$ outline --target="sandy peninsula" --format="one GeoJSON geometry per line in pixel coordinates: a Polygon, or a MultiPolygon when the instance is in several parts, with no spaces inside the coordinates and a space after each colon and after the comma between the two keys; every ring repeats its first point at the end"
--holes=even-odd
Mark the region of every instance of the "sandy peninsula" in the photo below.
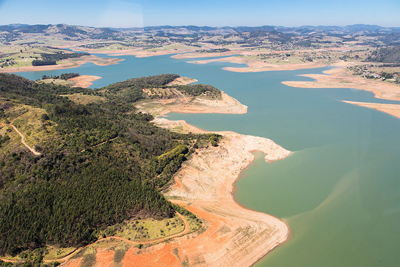
{"type": "Polygon", "coordinates": [[[73,81],[75,83],[73,87],[78,87],[87,88],[94,84],[92,82],[96,80],[103,78],[98,76],[84,75],[80,75],[80,76],[68,79],[69,81],[73,81]]]}
{"type": "Polygon", "coordinates": [[[12,67],[0,69],[0,72],[4,73],[17,72],[40,71],[47,71],[52,70],[72,68],[79,67],[84,64],[91,62],[99,66],[104,66],[116,64],[124,59],[110,58],[102,58],[92,55],[79,58],[73,58],[62,60],[57,65],[37,66],[12,67]]]}
{"type": "Polygon", "coordinates": [[[365,107],[373,109],[386,113],[395,117],[400,118],[400,105],[392,104],[371,103],[365,102],[345,101],[344,101],[343,102],[356,105],[365,107]]]}
{"type": "MultiPolygon", "coordinates": [[[[270,215],[247,209],[236,203],[233,197],[234,183],[238,178],[242,170],[246,168],[254,159],[253,151],[263,151],[267,162],[283,159],[292,153],[268,139],[260,137],[242,135],[231,132],[218,132],[224,137],[217,147],[209,147],[197,150],[175,175],[173,184],[162,193],[173,202],[187,208],[203,221],[203,226],[199,231],[139,249],[137,246],[129,246],[118,266],[247,266],[251,266],[275,247],[286,241],[289,235],[289,228],[283,221],[270,215]]],[[[224,93],[222,100],[208,100],[209,111],[202,101],[193,101],[186,103],[184,99],[179,98],[175,99],[184,105],[162,109],[165,113],[169,111],[186,112],[185,105],[189,106],[191,111],[225,113],[241,114],[247,112],[247,107],[224,93]]],[[[179,128],[180,132],[204,133],[206,132],[182,121],[172,121],[159,117],[154,120],[155,125],[173,130],[179,128]]],[[[96,259],[113,258],[116,252],[113,247],[96,248],[96,259]]],[[[70,259],[62,266],[84,266],[82,256],[70,259]]],[[[154,108],[146,111],[153,114],[161,112],[154,108]]],[[[163,103],[153,103],[157,107],[163,103]]],[[[138,106],[144,111],[146,106],[138,106]]],[[[98,266],[103,266],[101,261],[98,266]]]]}
{"type": "MultiPolygon", "coordinates": [[[[156,117],[155,122],[163,125],[163,121],[169,121],[162,118],[160,117],[172,112],[181,113],[210,113],[233,114],[243,114],[247,113],[247,107],[221,90],[221,99],[212,99],[205,97],[188,97],[184,96],[176,90],[172,88],[166,90],[169,90],[175,94],[175,98],[145,101],[140,102],[136,106],[138,110],[145,113],[149,113],[156,117]]],[[[197,81],[198,80],[186,77],[178,77],[167,86],[186,85],[197,81]]],[[[187,127],[186,123],[184,126],[187,127]]]]}
{"type": "MultiPolygon", "coordinates": [[[[303,76],[315,79],[315,81],[288,81],[282,82],[283,84],[294,87],[307,88],[350,88],[373,92],[376,98],[400,101],[400,85],[392,84],[380,81],[375,81],[370,79],[366,79],[353,75],[348,71],[342,67],[343,68],[336,68],[324,71],[325,75],[321,74],[313,74],[301,75],[303,76]]],[[[400,105],[392,104],[381,104],[345,101],[344,102],[375,109],[387,113],[396,117],[400,118],[400,105]]]]}
{"type": "Polygon", "coordinates": [[[323,67],[327,65],[323,63],[314,63],[314,62],[298,64],[293,64],[289,63],[285,64],[273,64],[264,62],[253,58],[239,57],[227,57],[225,58],[220,58],[208,60],[204,60],[192,61],[189,63],[202,64],[206,64],[212,62],[227,62],[243,64],[247,64],[248,67],[241,68],[237,67],[226,67],[222,69],[235,72],[251,72],[274,71],[290,70],[305,69],[323,67]]]}

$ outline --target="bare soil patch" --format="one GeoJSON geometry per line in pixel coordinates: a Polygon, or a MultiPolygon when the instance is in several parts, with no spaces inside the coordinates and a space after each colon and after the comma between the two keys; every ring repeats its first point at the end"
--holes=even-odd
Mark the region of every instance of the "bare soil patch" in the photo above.
{"type": "Polygon", "coordinates": [[[187,85],[194,82],[197,82],[198,80],[186,77],[179,77],[177,78],[173,81],[167,84],[167,86],[172,86],[183,85],[187,85]]]}
{"type": "Polygon", "coordinates": [[[94,84],[92,82],[96,80],[103,78],[98,76],[84,75],[80,75],[80,76],[68,79],[68,81],[72,81],[75,83],[73,87],[78,87],[87,88],[94,84]]]}

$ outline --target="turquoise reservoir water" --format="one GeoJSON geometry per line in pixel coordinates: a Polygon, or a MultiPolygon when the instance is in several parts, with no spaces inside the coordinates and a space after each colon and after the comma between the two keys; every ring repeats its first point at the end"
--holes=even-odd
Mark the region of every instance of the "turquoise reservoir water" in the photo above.
{"type": "Polygon", "coordinates": [[[339,102],[343,100],[388,103],[398,102],[375,99],[372,93],[348,89],[309,89],[293,88],[280,84],[283,80],[311,80],[297,75],[311,73],[320,73],[327,68],[281,72],[239,73],[224,71],[221,67],[238,65],[223,62],[201,65],[191,64],[165,56],[138,59],[130,56],[124,56],[125,61],[117,65],[100,67],[90,63],[74,69],[43,72],[19,73],[30,79],[40,78],[43,74],[56,75],[66,72],[102,76],[92,87],[99,87],[129,78],[166,73],[174,73],[198,79],[200,83],[210,84],[224,91],[249,107],[247,114],[239,115],[207,114],[169,114],[170,119],[183,119],[196,126],[208,130],[228,130],[246,134],[266,137],[294,152],[288,159],[268,164],[264,162],[260,153],[256,153],[256,160],[236,183],[235,199],[243,206],[274,215],[285,220],[291,228],[293,237],[289,241],[275,249],[254,266],[400,266],[400,119],[369,109],[339,102]]]}

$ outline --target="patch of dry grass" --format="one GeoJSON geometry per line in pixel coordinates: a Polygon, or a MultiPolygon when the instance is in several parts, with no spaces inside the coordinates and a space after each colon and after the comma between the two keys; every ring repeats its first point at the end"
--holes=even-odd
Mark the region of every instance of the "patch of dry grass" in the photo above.
{"type": "Polygon", "coordinates": [[[85,105],[91,103],[105,102],[106,100],[106,98],[100,96],[90,95],[86,95],[79,93],[75,93],[77,94],[66,95],[62,95],[66,97],[67,97],[72,101],[78,104],[82,104],[85,105]]]}
{"type": "Polygon", "coordinates": [[[145,241],[149,241],[165,237],[179,233],[184,231],[184,222],[176,215],[172,218],[160,220],[156,220],[151,218],[138,220],[134,219],[129,220],[119,224],[107,227],[104,231],[99,232],[98,237],[100,238],[104,236],[118,236],[129,240],[138,242],[145,241]]]}

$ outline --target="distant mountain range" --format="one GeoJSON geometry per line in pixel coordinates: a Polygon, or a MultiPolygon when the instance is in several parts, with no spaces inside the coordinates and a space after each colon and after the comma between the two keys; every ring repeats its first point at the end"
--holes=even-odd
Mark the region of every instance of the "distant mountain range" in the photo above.
{"type": "Polygon", "coordinates": [[[356,24],[355,25],[341,26],[312,26],[308,25],[297,27],[287,27],[267,25],[251,27],[247,26],[229,27],[213,27],[205,26],[201,27],[192,25],[186,26],[154,26],[139,28],[114,28],[118,31],[143,31],[145,32],[162,31],[166,33],[175,33],[178,31],[189,33],[212,32],[224,32],[228,33],[241,32],[266,31],[276,31],[284,33],[288,33],[299,34],[299,35],[316,33],[335,34],[362,34],[387,33],[400,32],[400,27],[384,27],[376,25],[356,24]]]}
{"type": "Polygon", "coordinates": [[[234,43],[242,45],[260,46],[264,40],[268,40],[276,45],[282,45],[290,43],[303,47],[309,47],[316,43],[331,43],[332,41],[323,40],[327,36],[332,36],[336,38],[336,42],[340,41],[345,42],[356,41],[360,44],[377,46],[388,45],[400,45],[400,27],[383,27],[376,25],[368,25],[360,24],[345,26],[309,26],[309,25],[297,27],[265,26],[250,27],[246,26],[234,27],[222,27],[196,26],[192,25],[184,26],[156,26],[137,28],[99,28],[83,26],[78,26],[62,24],[50,25],[40,25],[11,24],[0,26],[0,43],[7,44],[17,41],[26,40],[26,42],[21,44],[45,44],[39,40],[30,41],[32,37],[44,36],[54,36],[65,41],[114,41],[119,42],[130,41],[134,38],[138,37],[146,39],[144,42],[147,47],[164,45],[162,40],[168,39],[173,42],[179,42],[189,45],[200,40],[217,44],[229,44],[234,43]],[[360,40],[356,39],[358,35],[364,35],[372,37],[372,39],[360,40]],[[218,36],[219,40],[213,40],[213,38],[218,36]],[[299,36],[302,40],[294,40],[299,36]],[[155,37],[162,37],[163,39],[155,37]]]}
{"type": "Polygon", "coordinates": [[[64,34],[71,37],[86,36],[100,37],[106,35],[110,36],[119,32],[139,32],[158,33],[160,32],[178,34],[192,34],[199,33],[222,34],[261,31],[275,31],[290,34],[301,35],[305,35],[321,33],[326,34],[373,34],[400,33],[400,27],[385,27],[374,25],[359,24],[344,26],[314,26],[308,25],[297,27],[291,27],[273,26],[269,25],[252,27],[247,26],[231,27],[222,27],[196,26],[192,25],[184,26],[158,26],[123,28],[100,28],[81,26],[74,26],[62,24],[52,25],[38,25],[16,24],[0,25],[0,32],[19,33],[25,33],[64,34]]]}
{"type": "Polygon", "coordinates": [[[99,28],[80,26],[73,26],[64,24],[50,25],[42,25],[10,24],[0,26],[0,40],[11,41],[19,38],[23,34],[35,34],[54,35],[58,35],[66,40],[71,39],[84,39],[88,38],[93,39],[116,39],[119,32],[115,30],[108,28],[99,28]]]}

